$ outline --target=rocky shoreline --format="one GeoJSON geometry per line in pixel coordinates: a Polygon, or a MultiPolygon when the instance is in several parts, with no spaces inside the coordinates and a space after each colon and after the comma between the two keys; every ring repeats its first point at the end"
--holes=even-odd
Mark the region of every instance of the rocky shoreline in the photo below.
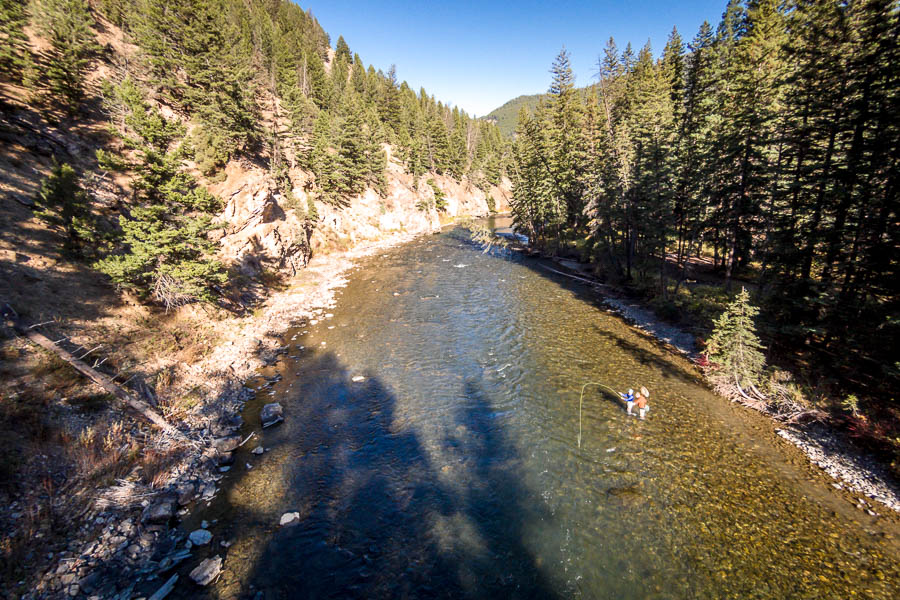
{"type": "MultiPolygon", "coordinates": [[[[80,528],[71,532],[66,550],[44,557],[47,568],[30,590],[18,596],[27,600],[56,598],[127,599],[138,596],[161,600],[173,589],[179,577],[174,572],[187,561],[199,562],[189,575],[199,586],[214,582],[230,543],[212,534],[187,533],[172,525],[201,503],[209,504],[217,494],[219,483],[230,469],[234,451],[243,441],[239,433],[244,423],[241,410],[255,394],[243,384],[261,367],[273,363],[284,350],[279,336],[296,324],[320,318],[334,305],[335,291],[347,283],[346,274],[360,259],[435,231],[430,229],[411,232],[395,232],[378,241],[364,242],[349,251],[315,256],[288,289],[270,295],[261,314],[245,318],[201,363],[188,365],[181,387],[186,390],[203,387],[209,399],[202,408],[201,426],[191,422],[193,443],[173,470],[166,486],[153,491],[124,481],[101,492],[83,516],[80,528]]],[[[30,584],[21,580],[20,593],[30,584]]],[[[253,452],[254,459],[264,452],[253,452]]]]}

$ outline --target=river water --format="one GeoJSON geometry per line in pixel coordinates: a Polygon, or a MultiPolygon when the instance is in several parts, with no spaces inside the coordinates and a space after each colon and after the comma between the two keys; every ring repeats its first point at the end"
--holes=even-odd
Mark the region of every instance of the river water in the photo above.
{"type": "Polygon", "coordinates": [[[190,518],[214,520],[211,553],[225,556],[224,575],[206,591],[212,597],[313,598],[895,598],[900,577],[896,522],[871,518],[855,508],[778,439],[767,420],[715,397],[701,384],[687,361],[672,355],[601,307],[587,288],[541,268],[538,261],[487,255],[450,232],[423,238],[362,261],[339,296],[333,317],[289,331],[289,355],[261,376],[283,375],[278,383],[251,382],[259,392],[245,412],[245,433],[258,428],[258,409],[264,402],[282,402],[287,421],[260,434],[267,453],[252,456],[253,441],[241,448],[217,498],[190,518]],[[585,382],[598,382],[620,389],[645,385],[652,393],[647,421],[628,416],[613,395],[594,385],[584,395],[582,446],[577,444],[579,394],[585,382]],[[277,523],[284,512],[299,512],[299,524],[282,528],[277,523]],[[224,551],[218,540],[233,542],[224,551]]]}

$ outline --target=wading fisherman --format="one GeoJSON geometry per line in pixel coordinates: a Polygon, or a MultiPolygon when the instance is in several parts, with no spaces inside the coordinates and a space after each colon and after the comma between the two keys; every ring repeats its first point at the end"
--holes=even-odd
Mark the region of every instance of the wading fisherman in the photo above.
{"type": "Polygon", "coordinates": [[[620,397],[626,402],[627,414],[631,415],[635,414],[632,411],[635,401],[634,393],[633,389],[629,389],[626,394],[619,393],[620,397]]]}
{"type": "Polygon", "coordinates": [[[649,409],[648,402],[649,391],[645,387],[641,387],[639,393],[635,397],[635,402],[637,405],[639,413],[639,418],[643,420],[645,417],[646,413],[649,409]]]}

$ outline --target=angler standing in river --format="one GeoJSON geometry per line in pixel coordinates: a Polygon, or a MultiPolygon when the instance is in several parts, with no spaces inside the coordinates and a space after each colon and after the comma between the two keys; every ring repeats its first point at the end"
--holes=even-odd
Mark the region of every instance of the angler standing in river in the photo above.
{"type": "Polygon", "coordinates": [[[649,409],[648,402],[649,391],[645,387],[641,387],[640,390],[635,397],[635,402],[638,408],[639,414],[639,418],[643,420],[645,417],[646,413],[649,409]]]}

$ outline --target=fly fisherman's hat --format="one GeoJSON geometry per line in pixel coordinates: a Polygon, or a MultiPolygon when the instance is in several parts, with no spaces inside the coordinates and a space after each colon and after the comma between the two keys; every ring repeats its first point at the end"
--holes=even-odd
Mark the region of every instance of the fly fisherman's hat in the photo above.
{"type": "Polygon", "coordinates": [[[646,387],[641,387],[641,392],[643,396],[648,397],[650,394],[646,387]]]}

